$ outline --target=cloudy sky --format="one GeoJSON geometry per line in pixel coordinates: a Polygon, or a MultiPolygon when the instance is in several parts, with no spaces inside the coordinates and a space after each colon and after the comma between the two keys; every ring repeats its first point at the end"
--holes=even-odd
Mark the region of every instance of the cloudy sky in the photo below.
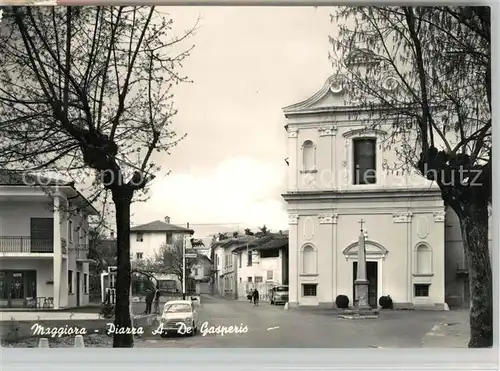
{"type": "Polygon", "coordinates": [[[285,121],[281,108],[307,98],[319,89],[332,72],[328,57],[329,47],[328,36],[335,32],[330,20],[331,8],[297,7],[179,7],[167,9],[175,21],[178,32],[188,29],[201,16],[201,23],[196,35],[190,41],[197,46],[184,66],[183,73],[189,76],[195,83],[180,86],[176,92],[175,103],[179,111],[174,120],[174,128],[179,134],[187,133],[187,138],[169,154],[156,159],[163,165],[162,172],[152,186],[150,202],[133,204],[133,223],[137,225],[170,216],[173,224],[191,223],[198,235],[225,229],[220,224],[239,223],[246,226],[266,225],[275,230],[287,228],[286,205],[280,197],[286,187],[286,142],[285,121]],[[170,175],[164,176],[169,169],[170,175]]]}

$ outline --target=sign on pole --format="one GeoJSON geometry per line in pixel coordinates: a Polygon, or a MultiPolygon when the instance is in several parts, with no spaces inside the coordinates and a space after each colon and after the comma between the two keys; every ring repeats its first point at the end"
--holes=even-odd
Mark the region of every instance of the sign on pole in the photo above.
{"type": "Polygon", "coordinates": [[[197,254],[186,253],[185,256],[186,259],[193,259],[197,257],[197,254]]]}

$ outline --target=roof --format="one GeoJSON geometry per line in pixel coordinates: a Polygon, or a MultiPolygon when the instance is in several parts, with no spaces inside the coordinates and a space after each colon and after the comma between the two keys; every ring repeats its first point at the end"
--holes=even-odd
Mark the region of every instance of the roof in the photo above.
{"type": "Polygon", "coordinates": [[[81,194],[82,193],[75,188],[75,181],[66,181],[48,177],[37,174],[29,174],[23,171],[4,169],[0,169],[0,186],[12,186],[17,187],[19,186],[32,187],[37,185],[41,187],[55,186],[66,187],[66,190],[70,190],[70,197],[73,199],[75,204],[79,203],[83,203],[82,209],[85,209],[91,215],[100,215],[97,210],[86,197],[81,194]]]}
{"type": "Polygon", "coordinates": [[[31,186],[38,185],[47,186],[56,185],[73,187],[75,182],[70,182],[66,181],[43,176],[36,174],[28,174],[24,172],[16,170],[0,169],[0,185],[10,186],[31,186]]]}
{"type": "Polygon", "coordinates": [[[233,245],[238,245],[238,246],[242,244],[246,246],[246,245],[251,243],[259,239],[255,236],[247,235],[241,235],[243,236],[227,238],[229,239],[221,241],[219,241],[223,243],[218,246],[220,246],[224,248],[229,247],[233,245]]]}
{"type": "Polygon", "coordinates": [[[286,236],[282,236],[272,239],[266,243],[263,244],[256,247],[255,246],[255,250],[261,251],[261,250],[282,249],[287,248],[288,246],[288,237],[286,236]]]}
{"type": "Polygon", "coordinates": [[[175,225],[166,223],[157,219],[156,221],[133,227],[129,230],[132,232],[182,232],[192,234],[194,234],[194,230],[175,225]]]}
{"type": "Polygon", "coordinates": [[[288,245],[288,233],[285,232],[281,234],[277,233],[272,233],[259,237],[254,237],[254,239],[250,241],[245,243],[241,243],[232,250],[232,252],[235,252],[243,250],[247,248],[251,248],[255,250],[265,250],[279,248],[286,248],[288,245]]]}

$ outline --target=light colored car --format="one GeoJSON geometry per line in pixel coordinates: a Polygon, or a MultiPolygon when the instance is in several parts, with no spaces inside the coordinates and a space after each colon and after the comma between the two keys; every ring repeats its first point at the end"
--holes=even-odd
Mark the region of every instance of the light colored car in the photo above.
{"type": "Polygon", "coordinates": [[[166,303],[164,307],[160,322],[163,331],[161,336],[165,336],[170,332],[175,332],[179,334],[194,335],[197,331],[198,315],[191,300],[174,300],[166,303]]]}
{"type": "Polygon", "coordinates": [[[280,285],[280,286],[273,287],[270,291],[270,304],[272,305],[281,304],[285,304],[288,302],[289,298],[289,291],[288,286],[284,285],[280,285]]]}

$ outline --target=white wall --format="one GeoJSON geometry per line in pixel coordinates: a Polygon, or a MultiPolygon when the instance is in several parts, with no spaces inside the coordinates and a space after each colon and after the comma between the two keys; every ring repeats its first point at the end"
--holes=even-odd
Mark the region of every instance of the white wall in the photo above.
{"type": "MultiPolygon", "coordinates": [[[[67,241],[67,258],[62,259],[60,307],[77,306],[76,293],[68,296],[68,269],[74,270],[74,290],[76,290],[76,272],[81,271],[80,298],[80,305],[87,305],[89,301],[88,292],[84,293],[84,275],[89,273],[88,263],[76,262],[77,257],[81,259],[86,257],[86,251],[77,252],[76,248],[88,247],[88,216],[82,212],[69,216],[60,208],[60,236],[67,241]],[[73,238],[69,239],[70,219],[72,223],[71,227],[73,234],[73,238]]],[[[5,197],[0,203],[0,236],[30,236],[30,218],[53,218],[53,202],[47,195],[45,197],[26,197],[25,201],[17,199],[13,201],[6,201],[5,197]]],[[[42,254],[40,258],[31,259],[26,257],[12,258],[1,258],[0,265],[3,269],[37,269],[37,296],[54,297],[54,285],[47,285],[46,281],[54,278],[52,255],[42,254]]],[[[62,198],[61,205],[67,202],[62,198]]]]}
{"type": "Polygon", "coordinates": [[[54,285],[46,283],[53,278],[53,272],[52,259],[35,259],[23,258],[21,259],[9,258],[0,260],[0,269],[11,270],[36,270],[37,294],[38,297],[54,297],[54,285]]]}
{"type": "Polygon", "coordinates": [[[246,251],[240,252],[237,257],[238,267],[238,282],[244,282],[248,281],[248,277],[252,277],[252,282],[255,282],[255,277],[262,277],[262,282],[270,281],[277,284],[281,284],[282,272],[282,265],[281,261],[282,251],[280,250],[280,257],[270,258],[265,258],[259,257],[257,252],[254,252],[252,256],[252,265],[248,266],[248,255],[246,251]],[[273,271],[273,278],[270,280],[267,279],[267,271],[273,271]],[[241,254],[241,265],[239,265],[239,257],[241,254]]]}
{"type": "MultiPolygon", "coordinates": [[[[53,218],[53,205],[51,201],[41,202],[43,201],[34,201],[29,199],[23,202],[21,201],[0,201],[0,236],[30,237],[30,222],[31,218],[53,218]]],[[[61,234],[65,233],[65,228],[64,224],[61,224],[61,234]]]]}
{"type": "MultiPolygon", "coordinates": [[[[53,297],[57,295],[54,291],[54,284],[47,284],[47,282],[53,280],[53,264],[52,259],[48,258],[31,259],[27,258],[5,258],[0,261],[0,269],[13,270],[36,270],[37,290],[37,297],[53,297]]],[[[69,306],[71,307],[76,306],[76,291],[72,295],[68,295],[67,276],[64,281],[61,277],[61,299],[60,306],[65,307],[69,306]]],[[[81,269],[80,306],[89,305],[89,295],[84,293],[84,284],[83,286],[84,273],[88,274],[88,262],[78,269],[81,269]]],[[[74,280],[73,285],[75,291],[76,289],[76,273],[74,273],[74,280]]],[[[66,259],[63,259],[63,271],[65,263],[66,259]]]]}
{"type": "MultiPolygon", "coordinates": [[[[136,259],[136,253],[143,253],[144,258],[150,257],[154,257],[156,252],[158,252],[161,246],[166,245],[166,238],[167,232],[153,232],[143,233],[143,242],[137,241],[137,232],[132,232],[130,236],[130,250],[132,255],[132,259],[136,259]]],[[[173,237],[174,242],[182,239],[184,235],[188,235],[188,233],[173,233],[173,237]]]]}
{"type": "Polygon", "coordinates": [[[208,260],[204,260],[200,263],[199,263],[192,267],[191,272],[191,277],[197,280],[200,280],[206,277],[209,277],[211,272],[211,264],[208,260]]]}
{"type": "Polygon", "coordinates": [[[383,295],[390,295],[396,303],[423,305],[444,304],[444,222],[435,220],[434,214],[442,210],[442,201],[438,196],[423,198],[416,197],[373,201],[367,193],[362,199],[350,201],[341,200],[332,204],[312,203],[291,204],[299,216],[296,225],[290,225],[290,302],[306,305],[318,305],[322,303],[333,303],[337,295],[347,295],[353,303],[353,259],[349,259],[344,253],[345,249],[358,241],[360,230],[359,220],[363,219],[368,240],[381,245],[387,252],[383,257],[381,252],[366,258],[378,262],[378,298],[383,295]],[[423,241],[432,248],[432,275],[416,275],[415,266],[415,247],[423,241]],[[317,275],[303,274],[301,248],[308,244],[316,248],[317,275]],[[431,283],[428,299],[417,298],[413,297],[413,285],[420,283],[431,283]],[[302,284],[317,283],[317,297],[302,297],[302,284]],[[410,211],[413,215],[405,222],[397,221],[394,215],[403,211],[410,211]],[[328,220],[323,217],[326,208],[335,209],[336,218],[328,220]]]}

